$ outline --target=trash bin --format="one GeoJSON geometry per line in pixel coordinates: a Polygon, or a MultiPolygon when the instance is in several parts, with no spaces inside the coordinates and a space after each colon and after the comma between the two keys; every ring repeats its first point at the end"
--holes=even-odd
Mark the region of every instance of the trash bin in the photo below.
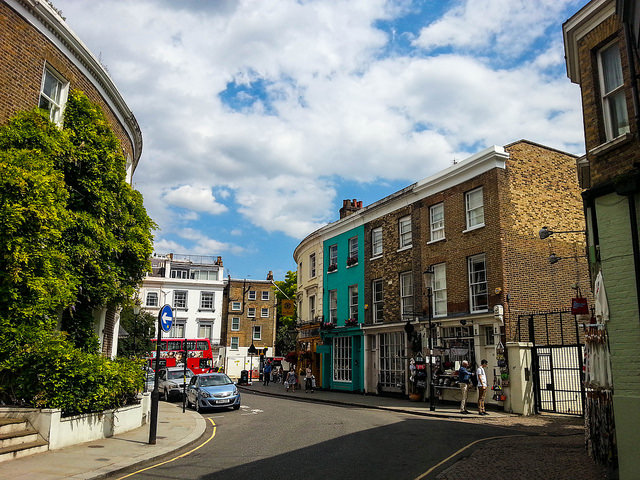
{"type": "Polygon", "coordinates": [[[240,379],[238,383],[242,385],[247,385],[248,383],[248,371],[246,370],[242,370],[241,372],[240,379]]]}

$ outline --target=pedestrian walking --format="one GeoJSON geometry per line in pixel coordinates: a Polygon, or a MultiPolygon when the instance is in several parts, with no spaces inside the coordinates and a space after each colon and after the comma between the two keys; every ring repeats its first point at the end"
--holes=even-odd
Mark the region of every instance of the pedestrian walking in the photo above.
{"type": "Polygon", "coordinates": [[[309,391],[314,392],[314,387],[312,383],[313,378],[312,371],[310,365],[306,367],[305,374],[305,394],[309,391]]]}
{"type": "Polygon", "coordinates": [[[288,392],[290,388],[295,391],[295,386],[296,382],[295,373],[292,369],[287,374],[285,381],[285,390],[288,392]]]}
{"type": "Polygon", "coordinates": [[[487,360],[483,359],[480,366],[476,371],[476,375],[478,383],[477,387],[478,389],[478,405],[479,415],[487,415],[485,408],[485,399],[488,386],[487,382],[487,378],[485,369],[488,364],[487,360]]]}
{"type": "Polygon", "coordinates": [[[269,384],[272,370],[271,363],[267,361],[263,369],[263,384],[264,386],[268,386],[269,384]]]}
{"type": "Polygon", "coordinates": [[[469,364],[466,360],[462,362],[461,366],[458,371],[458,380],[461,393],[460,413],[465,414],[471,413],[466,409],[466,405],[471,374],[472,373],[468,370],[469,364]]]}

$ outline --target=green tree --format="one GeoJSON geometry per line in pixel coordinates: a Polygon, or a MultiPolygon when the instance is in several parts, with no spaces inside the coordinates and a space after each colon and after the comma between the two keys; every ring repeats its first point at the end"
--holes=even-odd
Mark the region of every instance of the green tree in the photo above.
{"type": "Polygon", "coordinates": [[[276,297],[278,301],[276,329],[276,351],[280,356],[296,349],[296,336],[295,332],[297,313],[296,315],[297,307],[296,297],[297,285],[297,272],[288,271],[284,281],[277,281],[273,282],[277,285],[276,292],[276,297]],[[294,305],[294,316],[283,316],[281,306],[284,299],[292,300],[294,305]]]}
{"type": "Polygon", "coordinates": [[[66,104],[64,126],[61,130],[51,123],[42,111],[36,110],[19,114],[0,128],[0,169],[2,185],[0,219],[10,232],[1,239],[0,278],[0,316],[19,323],[39,323],[57,317],[62,312],[61,327],[76,345],[91,350],[96,346],[92,313],[95,309],[128,303],[149,267],[149,258],[152,252],[152,229],[156,226],[144,210],[141,195],[126,182],[126,161],[119,143],[101,109],[80,92],[72,91],[66,104]]]}
{"type": "Polygon", "coordinates": [[[156,319],[152,314],[142,311],[134,313],[134,307],[126,307],[121,311],[120,318],[120,326],[127,332],[128,336],[119,339],[118,346],[118,355],[129,357],[142,357],[147,355],[151,352],[152,346],[151,339],[155,331],[155,325],[156,319]]]}
{"type": "Polygon", "coordinates": [[[61,309],[74,302],[79,280],[73,273],[70,259],[64,248],[64,233],[71,217],[67,207],[68,194],[65,186],[63,173],[55,168],[56,160],[64,156],[70,145],[65,135],[38,111],[18,113],[7,125],[0,128],[0,217],[4,232],[0,237],[0,316],[13,324],[23,323],[32,325],[47,324],[61,309]]]}

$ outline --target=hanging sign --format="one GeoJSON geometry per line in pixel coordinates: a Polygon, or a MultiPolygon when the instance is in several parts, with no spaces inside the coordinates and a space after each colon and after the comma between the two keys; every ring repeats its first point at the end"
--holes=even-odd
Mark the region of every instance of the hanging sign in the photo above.
{"type": "Polygon", "coordinates": [[[586,298],[573,298],[572,301],[571,314],[576,315],[589,314],[588,302],[586,298]]]}
{"type": "Polygon", "coordinates": [[[293,300],[287,300],[289,299],[285,300],[281,300],[281,311],[283,316],[293,316],[295,313],[294,304],[293,300]]]}

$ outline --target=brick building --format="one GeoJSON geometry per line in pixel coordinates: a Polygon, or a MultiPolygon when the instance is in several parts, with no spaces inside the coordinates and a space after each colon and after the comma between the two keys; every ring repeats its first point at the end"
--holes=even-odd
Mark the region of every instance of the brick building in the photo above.
{"type": "Polygon", "coordinates": [[[258,378],[264,358],[274,356],[276,328],[276,309],[277,305],[271,271],[267,280],[241,279],[228,279],[226,285],[223,312],[225,320],[225,339],[226,351],[224,363],[225,371],[234,378],[239,378],[242,370],[252,370],[252,378],[258,378]],[[252,355],[248,352],[252,344],[259,353],[252,355]]]}
{"type": "Polygon", "coordinates": [[[578,164],[587,222],[590,266],[593,280],[607,296],[596,296],[600,301],[596,306],[597,328],[607,333],[610,348],[612,380],[590,385],[587,398],[592,407],[586,432],[591,456],[614,469],[616,448],[618,453],[619,479],[639,478],[640,458],[636,452],[640,427],[640,375],[635,365],[640,355],[640,250],[638,222],[638,196],[640,188],[640,110],[638,80],[640,58],[638,51],[640,32],[640,2],[633,0],[593,0],[564,23],[563,28],[568,78],[581,87],[586,153],[578,164]],[[599,450],[590,446],[599,445],[599,450]]]}
{"type": "MultiPolygon", "coordinates": [[[[127,159],[127,177],[130,181],[141,154],[142,146],[142,136],[137,121],[104,68],[97,59],[74,33],[55,9],[46,0],[5,0],[0,3],[0,42],[2,46],[0,50],[0,122],[5,122],[17,112],[40,107],[49,110],[51,120],[56,123],[62,123],[67,95],[70,89],[80,89],[94,102],[100,105],[123,148],[127,159]]],[[[119,326],[119,312],[116,305],[94,313],[96,320],[95,329],[101,344],[103,355],[115,356],[117,349],[117,333],[119,326]]]]}
{"type": "MultiPolygon", "coordinates": [[[[584,233],[542,240],[537,233],[543,225],[558,230],[584,230],[584,221],[575,170],[576,157],[523,140],[503,147],[491,147],[454,165],[320,229],[306,239],[307,244],[313,236],[325,244],[323,256],[324,322],[334,323],[335,327],[324,333],[325,342],[316,349],[323,354],[323,386],[343,383],[343,388],[363,391],[409,393],[408,362],[417,352],[427,351],[429,316],[433,327],[431,334],[439,353],[438,360],[442,369],[451,368],[464,359],[475,361],[485,358],[497,369],[496,347],[518,339],[518,319],[522,315],[533,312],[567,309],[576,291],[571,287],[578,284],[584,292],[589,289],[589,277],[584,252],[584,233]],[[362,279],[353,276],[353,266],[344,262],[355,244],[359,245],[358,257],[362,279]],[[354,309],[352,291],[354,285],[358,285],[358,327],[344,325],[354,309]],[[364,339],[360,346],[353,331],[351,343],[338,340],[356,327],[364,339]],[[423,283],[423,272],[428,269],[435,273],[428,290],[423,283]],[[361,369],[344,381],[345,360],[351,370],[361,369]],[[548,261],[552,252],[564,260],[554,264],[548,261]],[[407,322],[412,325],[414,333],[406,335],[407,322]],[[494,307],[498,307],[501,315],[494,315],[494,307]],[[335,302],[329,295],[335,289],[335,302]],[[336,254],[329,249],[336,244],[336,254]],[[342,373],[334,374],[338,365],[342,373]]],[[[520,409],[509,400],[506,408],[520,409]]],[[[306,293],[298,289],[298,300],[306,293]]],[[[443,389],[442,395],[445,399],[450,394],[443,389]]]]}

